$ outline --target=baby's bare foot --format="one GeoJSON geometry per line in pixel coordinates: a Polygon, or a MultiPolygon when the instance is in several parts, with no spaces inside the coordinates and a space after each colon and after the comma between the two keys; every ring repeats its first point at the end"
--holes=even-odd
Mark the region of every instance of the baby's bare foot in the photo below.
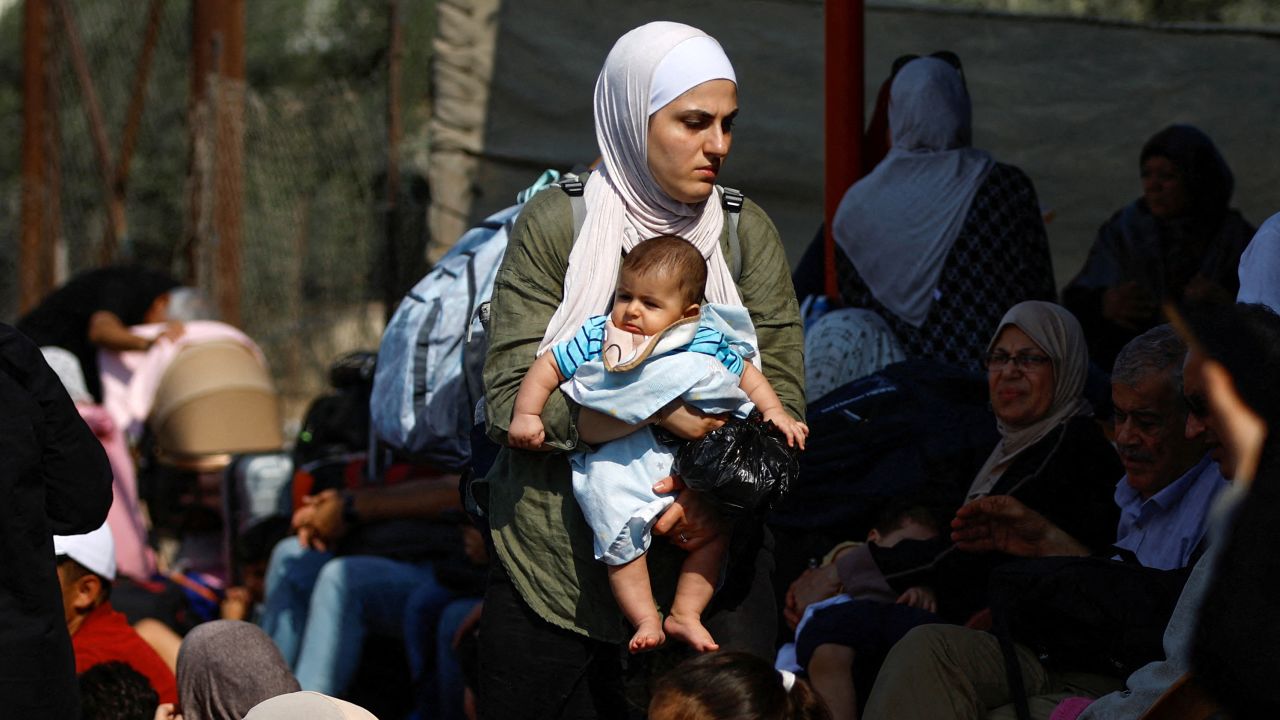
{"type": "Polygon", "coordinates": [[[636,625],[636,631],[629,643],[629,650],[632,654],[655,649],[665,643],[666,638],[663,632],[663,627],[659,617],[655,614],[652,618],[647,618],[636,625]]]}
{"type": "Polygon", "coordinates": [[[668,635],[684,642],[700,652],[710,652],[718,650],[719,646],[708,631],[702,624],[699,616],[695,614],[691,615],[673,612],[664,620],[663,627],[668,635]]]}

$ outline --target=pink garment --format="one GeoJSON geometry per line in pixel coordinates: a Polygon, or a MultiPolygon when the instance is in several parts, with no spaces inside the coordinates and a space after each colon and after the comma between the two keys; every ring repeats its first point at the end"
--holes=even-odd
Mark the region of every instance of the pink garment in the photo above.
{"type": "Polygon", "coordinates": [[[81,403],[76,406],[81,416],[104,447],[113,475],[113,501],[106,521],[114,537],[117,571],[139,581],[149,580],[156,570],[156,555],[148,544],[146,526],[139,502],[135,467],[122,433],[107,411],[102,406],[81,403]]]}
{"type": "Polygon", "coordinates": [[[1075,720],[1095,699],[1079,696],[1065,698],[1061,701],[1050,715],[1050,720],[1075,720]]]}
{"type": "MultiPolygon", "coordinates": [[[[181,349],[187,346],[215,340],[231,340],[248,347],[265,366],[265,359],[257,345],[241,331],[224,323],[213,321],[190,321],[185,324],[185,333],[176,341],[161,339],[146,351],[115,352],[103,350],[99,351],[103,406],[130,442],[135,442],[141,437],[146,420],[150,413],[156,390],[165,371],[181,349]]],[[[136,335],[151,338],[157,337],[167,325],[161,323],[134,326],[129,329],[136,335]]]]}

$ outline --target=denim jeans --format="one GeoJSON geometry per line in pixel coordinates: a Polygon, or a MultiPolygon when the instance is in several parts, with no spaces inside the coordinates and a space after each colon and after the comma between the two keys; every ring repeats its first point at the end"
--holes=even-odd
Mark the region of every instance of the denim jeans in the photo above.
{"type": "Polygon", "coordinates": [[[367,631],[402,638],[405,607],[412,591],[449,593],[437,584],[431,562],[408,563],[375,556],[340,556],[302,548],[293,536],[275,546],[268,569],[263,627],[279,647],[303,689],[338,696],[343,695],[356,671],[367,631]]]}
{"type": "Polygon", "coordinates": [[[463,597],[455,599],[435,588],[425,586],[414,591],[407,603],[405,614],[405,647],[415,693],[416,717],[425,720],[464,720],[463,697],[465,683],[461,666],[452,643],[454,635],[464,619],[482,599],[478,597],[463,597]]]}

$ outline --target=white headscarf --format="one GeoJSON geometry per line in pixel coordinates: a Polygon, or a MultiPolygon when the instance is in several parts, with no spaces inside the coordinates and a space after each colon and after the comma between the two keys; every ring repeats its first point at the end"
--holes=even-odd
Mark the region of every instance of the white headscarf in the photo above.
{"type": "Polygon", "coordinates": [[[707,300],[740,307],[742,303],[719,244],[725,218],[717,195],[691,206],[670,198],[655,181],[646,162],[649,115],[689,89],[709,80],[726,79],[737,83],[731,66],[720,45],[700,30],[680,23],[660,21],[641,26],[623,35],[612,48],[595,85],[594,114],[602,167],[587,180],[584,196],[587,210],[583,228],[569,255],[562,302],[551,319],[538,352],[570,337],[588,317],[607,311],[615,287],[622,253],[648,238],[669,233],[683,237],[699,249],[708,262],[707,300]]]}
{"type": "Polygon", "coordinates": [[[1275,214],[1263,223],[1241,256],[1239,264],[1239,288],[1237,303],[1261,303],[1280,313],[1280,214],[1275,214]]]}
{"type": "Polygon", "coordinates": [[[876,298],[886,308],[915,327],[921,327],[928,315],[945,261],[962,228],[973,198],[995,163],[988,153],[971,148],[971,104],[959,72],[945,61],[928,57],[912,60],[900,70],[891,87],[889,113],[892,149],[870,174],[847,190],[832,222],[833,236],[876,298]]]}
{"type": "Polygon", "coordinates": [[[1055,379],[1053,399],[1046,415],[1029,426],[1014,428],[997,419],[997,426],[1001,439],[976,476],[966,497],[970,499],[988,494],[1007,466],[1016,456],[1042,439],[1061,424],[1073,417],[1092,414],[1091,405],[1082,396],[1087,376],[1088,352],[1082,329],[1075,316],[1059,305],[1041,301],[1026,301],[1016,305],[1005,314],[987,348],[989,353],[1006,326],[1015,326],[1027,335],[1051,359],[1055,379]]]}

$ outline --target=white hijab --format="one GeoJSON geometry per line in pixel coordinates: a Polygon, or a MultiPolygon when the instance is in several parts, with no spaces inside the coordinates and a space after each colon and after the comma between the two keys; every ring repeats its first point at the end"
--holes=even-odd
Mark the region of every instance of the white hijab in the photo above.
{"type": "Polygon", "coordinates": [[[1241,256],[1239,264],[1239,287],[1237,303],[1262,303],[1280,314],[1280,214],[1276,214],[1263,223],[1241,256]]]}
{"type": "Polygon", "coordinates": [[[997,419],[997,426],[1001,439],[972,482],[967,496],[969,500],[989,494],[1010,462],[1019,454],[1039,441],[1060,425],[1073,417],[1092,414],[1092,407],[1083,397],[1088,368],[1088,352],[1082,329],[1076,317],[1059,305],[1042,301],[1025,301],[1012,307],[1004,316],[987,348],[989,353],[1006,326],[1015,326],[1027,335],[1051,360],[1055,378],[1054,393],[1049,410],[1044,417],[1026,427],[1014,428],[997,419]]]}
{"type": "Polygon", "coordinates": [[[847,190],[831,223],[834,238],[864,280],[874,297],[894,314],[917,328],[926,321],[946,259],[960,232],[973,199],[995,162],[986,152],[971,147],[971,103],[959,72],[945,61],[928,57],[912,60],[900,70],[891,87],[889,113],[892,149],[870,174],[847,190]]]}
{"type": "Polygon", "coordinates": [[[743,305],[719,244],[725,218],[716,194],[696,205],[687,205],[666,196],[650,172],[647,161],[648,120],[651,114],[696,85],[719,78],[737,82],[731,65],[717,42],[698,29],[678,23],[658,21],[633,29],[616,41],[597,80],[594,97],[594,116],[602,166],[587,181],[584,196],[587,210],[583,228],[570,253],[562,301],[549,323],[538,352],[571,337],[587,318],[607,311],[615,288],[622,254],[649,237],[666,234],[682,236],[700,250],[708,263],[707,299],[711,302],[739,306],[743,305]]]}

